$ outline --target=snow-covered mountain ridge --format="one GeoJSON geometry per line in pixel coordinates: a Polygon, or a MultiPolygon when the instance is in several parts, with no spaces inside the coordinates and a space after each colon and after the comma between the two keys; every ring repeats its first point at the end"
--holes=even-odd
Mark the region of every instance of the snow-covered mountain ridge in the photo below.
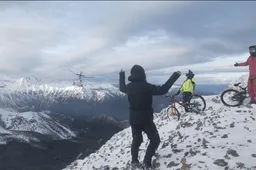
{"type": "Polygon", "coordinates": [[[33,100],[37,101],[41,100],[41,105],[48,105],[49,103],[53,103],[59,101],[64,101],[68,99],[79,99],[89,101],[93,101],[100,102],[106,98],[118,96],[123,96],[124,94],[120,92],[118,88],[110,84],[104,83],[95,83],[91,82],[88,84],[84,82],[83,87],[72,85],[72,82],[63,81],[55,82],[45,82],[35,77],[27,77],[25,78],[5,80],[0,80],[0,104],[4,106],[8,106],[15,107],[22,105],[25,101],[29,101],[33,100]]]}
{"type": "MultiPolygon", "coordinates": [[[[182,115],[181,120],[177,121],[176,119],[170,120],[167,117],[166,109],[163,109],[160,113],[156,113],[154,121],[159,131],[161,142],[156,154],[153,158],[153,164],[157,169],[162,170],[168,169],[173,170],[216,170],[223,169],[227,170],[232,169],[239,169],[256,170],[256,166],[255,162],[256,156],[256,139],[255,135],[256,131],[256,106],[245,105],[234,108],[230,108],[223,105],[220,101],[219,94],[212,96],[205,96],[207,104],[207,109],[201,114],[187,113],[182,115]]],[[[123,170],[128,169],[131,160],[130,149],[132,139],[130,127],[116,134],[96,152],[82,160],[77,160],[65,168],[65,170],[90,170],[94,169],[103,170],[109,169],[114,170],[123,170]]],[[[145,134],[143,134],[144,141],[140,148],[139,158],[142,162],[146,148],[149,142],[145,134]]],[[[233,82],[247,81],[244,76],[233,82]]]]}
{"type": "Polygon", "coordinates": [[[20,139],[23,141],[28,142],[31,140],[35,140],[35,141],[39,140],[24,132],[33,132],[49,136],[53,139],[68,139],[76,136],[74,132],[73,132],[67,127],[66,127],[50,117],[48,111],[40,112],[27,112],[19,113],[15,111],[8,109],[10,110],[4,109],[0,109],[0,139],[1,143],[5,143],[12,139],[20,139]]]}

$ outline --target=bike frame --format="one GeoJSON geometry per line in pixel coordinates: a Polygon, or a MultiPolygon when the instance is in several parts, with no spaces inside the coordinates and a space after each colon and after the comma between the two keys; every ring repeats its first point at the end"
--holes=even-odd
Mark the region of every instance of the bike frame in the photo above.
{"type": "Polygon", "coordinates": [[[182,106],[185,107],[185,104],[182,102],[178,100],[174,97],[172,99],[171,97],[172,106],[175,106],[175,103],[177,103],[182,106]]]}
{"type": "Polygon", "coordinates": [[[248,86],[244,87],[240,86],[241,83],[234,84],[235,87],[239,86],[238,87],[240,88],[239,95],[244,95],[245,98],[244,99],[247,97],[248,97],[248,86]]]}
{"type": "Polygon", "coordinates": [[[237,83],[233,85],[236,87],[238,86],[240,88],[241,92],[247,93],[248,86],[244,87],[240,86],[241,83],[237,83]]]}
{"type": "Polygon", "coordinates": [[[175,105],[175,103],[177,103],[184,108],[187,107],[193,111],[198,112],[192,108],[189,108],[189,106],[191,106],[195,107],[196,105],[197,104],[189,103],[185,103],[182,101],[177,100],[174,96],[171,96],[171,103],[172,101],[171,105],[170,109],[171,107],[171,114],[175,114],[175,109],[172,108],[176,108],[177,109],[175,105]]]}
{"type": "Polygon", "coordinates": [[[174,97],[171,99],[172,105],[176,103],[177,103],[182,106],[184,107],[189,106],[193,106],[196,104],[188,103],[183,103],[183,102],[178,100],[174,97]]]}

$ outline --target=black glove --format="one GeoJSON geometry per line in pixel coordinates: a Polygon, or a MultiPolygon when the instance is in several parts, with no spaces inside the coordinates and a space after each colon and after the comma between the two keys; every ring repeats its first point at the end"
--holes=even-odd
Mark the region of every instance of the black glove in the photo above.
{"type": "Polygon", "coordinates": [[[234,66],[238,66],[239,64],[236,62],[234,65],[234,66]]]}
{"type": "Polygon", "coordinates": [[[181,72],[179,71],[174,72],[177,73],[179,75],[181,75],[181,72]]]}
{"type": "Polygon", "coordinates": [[[125,79],[125,73],[122,68],[121,71],[119,73],[120,77],[124,77],[125,79]]]}

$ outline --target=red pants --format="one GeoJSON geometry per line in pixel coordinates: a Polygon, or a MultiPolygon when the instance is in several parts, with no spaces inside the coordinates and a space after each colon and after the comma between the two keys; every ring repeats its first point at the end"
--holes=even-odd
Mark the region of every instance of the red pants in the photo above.
{"type": "Polygon", "coordinates": [[[254,78],[255,79],[250,79],[249,77],[248,82],[248,92],[251,99],[251,101],[256,102],[255,98],[256,94],[256,79],[254,78]]]}

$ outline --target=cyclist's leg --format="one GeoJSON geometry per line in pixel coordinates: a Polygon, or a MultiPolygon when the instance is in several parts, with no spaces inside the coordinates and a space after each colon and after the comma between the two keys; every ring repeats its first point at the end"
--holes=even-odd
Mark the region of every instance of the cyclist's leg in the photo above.
{"type": "Polygon", "coordinates": [[[189,100],[192,94],[191,92],[183,92],[183,101],[185,102],[189,102],[189,100]]]}
{"type": "Polygon", "coordinates": [[[185,93],[187,92],[184,92],[182,93],[183,97],[183,102],[184,104],[186,100],[186,96],[185,93]]]}
{"type": "Polygon", "coordinates": [[[256,98],[256,79],[251,80],[253,81],[252,84],[252,90],[253,92],[252,93],[253,103],[256,103],[255,96],[256,98]]]}
{"type": "Polygon", "coordinates": [[[192,95],[192,93],[190,92],[188,92],[188,96],[186,97],[189,99],[187,99],[189,103],[189,100],[192,95]]]}
{"type": "Polygon", "coordinates": [[[254,101],[254,97],[253,84],[252,80],[249,78],[248,81],[248,91],[251,101],[252,104],[254,101]]]}
{"type": "MultiPolygon", "coordinates": [[[[184,95],[184,102],[188,103],[190,98],[192,94],[191,92],[185,92],[183,93],[184,95]]],[[[185,105],[185,111],[188,112],[189,112],[189,108],[185,105]]]]}

